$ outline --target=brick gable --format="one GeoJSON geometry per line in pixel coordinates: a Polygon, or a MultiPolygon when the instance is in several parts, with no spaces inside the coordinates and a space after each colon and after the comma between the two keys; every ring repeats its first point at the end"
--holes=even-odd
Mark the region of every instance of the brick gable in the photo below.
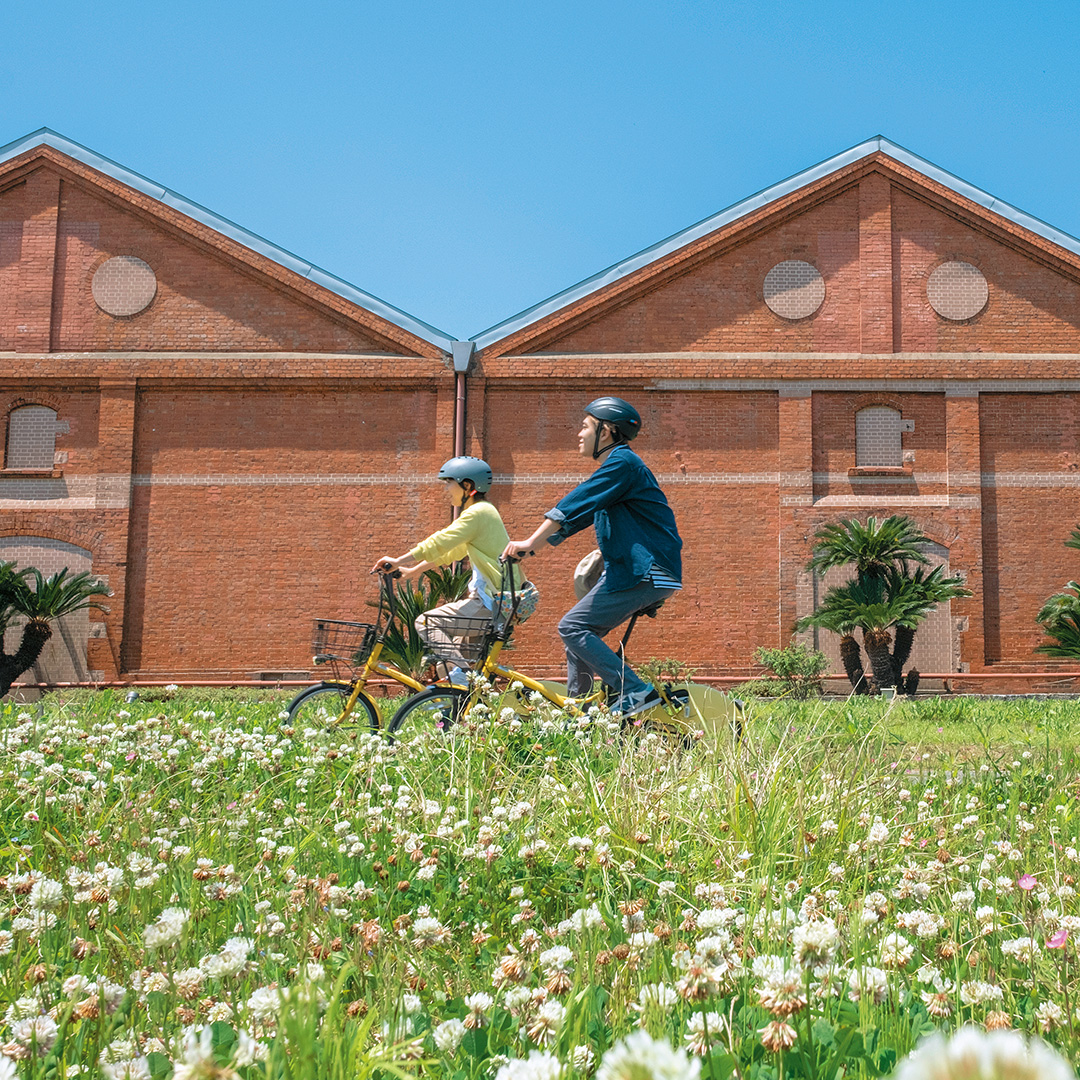
{"type": "Polygon", "coordinates": [[[442,349],[206,225],[47,146],[40,146],[0,166],[0,350],[37,351],[148,350],[305,351],[421,356],[441,360],[442,349]],[[157,291],[150,306],[137,314],[118,317],[102,311],[92,296],[93,274],[108,258],[132,255],[147,263],[157,277],[157,291]]]}

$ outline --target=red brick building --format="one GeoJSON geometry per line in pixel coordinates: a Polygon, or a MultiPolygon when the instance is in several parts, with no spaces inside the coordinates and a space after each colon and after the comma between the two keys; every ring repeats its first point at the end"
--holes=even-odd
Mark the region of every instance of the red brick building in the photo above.
{"type": "MultiPolygon", "coordinates": [[[[147,180],[45,130],[0,150],[0,429],[6,453],[0,479],[0,558],[100,572],[114,590],[110,613],[71,627],[37,674],[115,679],[268,677],[307,669],[309,618],[361,613],[370,587],[364,571],[378,550],[399,550],[446,519],[444,504],[428,479],[460,440],[496,469],[495,497],[514,536],[523,534],[588,467],[573,451],[582,405],[599,393],[618,393],[641,407],[646,431],[636,445],[668,491],[686,542],[686,590],[635,640],[635,656],[676,655],[713,674],[746,672],[756,646],[782,644],[825,586],[803,570],[815,529],[838,518],[910,513],[933,540],[933,557],[965,575],[975,595],[936,615],[915,646],[922,671],[1026,671],[1049,666],[1031,653],[1041,636],[1033,618],[1042,600],[1078,572],[1064,539],[1080,517],[1080,243],[882,139],[874,139],[758,194],[466,342],[459,342],[147,180]]],[[[557,666],[554,622],[571,600],[570,569],[592,544],[585,535],[529,565],[545,603],[521,634],[521,660],[557,666]]]]}

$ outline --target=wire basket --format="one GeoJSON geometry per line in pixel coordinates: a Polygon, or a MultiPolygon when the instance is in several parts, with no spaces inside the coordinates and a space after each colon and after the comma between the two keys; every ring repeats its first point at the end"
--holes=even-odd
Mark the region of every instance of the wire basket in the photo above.
{"type": "Polygon", "coordinates": [[[375,625],[326,619],[315,619],[313,626],[312,648],[317,663],[329,660],[340,660],[356,665],[364,663],[370,655],[376,639],[376,630],[375,625]]]}
{"type": "Polygon", "coordinates": [[[416,621],[427,652],[436,660],[456,662],[463,658],[471,664],[479,663],[486,655],[493,628],[492,617],[474,618],[452,615],[440,615],[429,612],[416,621]]]}

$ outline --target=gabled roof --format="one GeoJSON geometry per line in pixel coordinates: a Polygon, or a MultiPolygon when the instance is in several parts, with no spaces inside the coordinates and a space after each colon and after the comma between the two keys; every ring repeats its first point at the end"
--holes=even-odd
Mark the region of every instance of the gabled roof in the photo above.
{"type": "Polygon", "coordinates": [[[710,234],[768,206],[809,185],[877,153],[883,154],[974,203],[1076,255],[1080,255],[1080,240],[968,183],[936,165],[879,135],[758,192],[683,230],[473,336],[478,351],[507,338],[546,317],[584,299],[710,234]]]}
{"type": "Polygon", "coordinates": [[[390,323],[448,352],[454,340],[451,336],[301,258],[172,190],[45,127],[0,148],[0,166],[40,146],[47,146],[93,169],[170,207],[289,270],[386,320],[390,323]]]}

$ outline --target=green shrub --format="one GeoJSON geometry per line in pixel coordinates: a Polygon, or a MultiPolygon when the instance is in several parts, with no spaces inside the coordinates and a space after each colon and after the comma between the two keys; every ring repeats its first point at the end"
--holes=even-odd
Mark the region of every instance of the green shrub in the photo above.
{"type": "Polygon", "coordinates": [[[773,648],[759,647],[755,653],[755,660],[771,672],[769,676],[753,680],[742,688],[744,692],[765,696],[804,699],[820,696],[822,692],[822,676],[826,674],[829,666],[829,660],[822,652],[810,648],[804,644],[794,642],[785,648],[773,648]]]}

